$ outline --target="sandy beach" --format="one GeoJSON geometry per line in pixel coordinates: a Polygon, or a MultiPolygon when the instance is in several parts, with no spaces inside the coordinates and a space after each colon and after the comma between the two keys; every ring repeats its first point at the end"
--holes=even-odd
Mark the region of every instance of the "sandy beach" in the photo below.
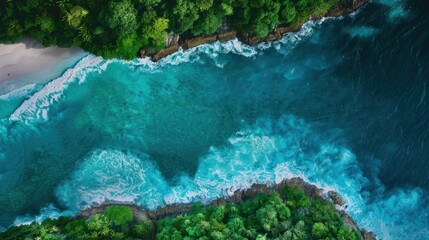
{"type": "MultiPolygon", "coordinates": [[[[45,47],[35,40],[29,39],[23,39],[20,43],[12,44],[0,44],[0,85],[12,85],[10,84],[5,84],[15,79],[27,76],[28,75],[44,72],[47,77],[56,77],[53,76],[61,73],[54,67],[60,63],[64,64],[63,60],[68,62],[66,63],[72,63],[83,57],[85,53],[84,51],[76,47],[68,48],[61,48],[53,46],[51,47],[45,47]]],[[[32,79],[28,79],[24,83],[31,83],[32,79]]],[[[47,81],[51,79],[46,79],[47,81]]]]}

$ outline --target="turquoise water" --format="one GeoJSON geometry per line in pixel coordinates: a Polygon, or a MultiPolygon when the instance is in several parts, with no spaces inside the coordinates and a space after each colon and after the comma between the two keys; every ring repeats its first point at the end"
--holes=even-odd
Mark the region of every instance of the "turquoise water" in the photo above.
{"type": "Polygon", "coordinates": [[[309,22],[299,32],[286,35],[281,41],[250,47],[235,41],[206,45],[170,56],[157,63],[144,59],[131,61],[105,60],[89,55],[59,77],[44,85],[28,85],[0,97],[0,220],[2,225],[72,214],[82,207],[106,201],[125,201],[152,208],[175,202],[207,201],[257,183],[275,183],[294,176],[299,176],[328,190],[336,190],[346,199],[347,210],[361,225],[374,232],[382,239],[429,239],[428,192],[429,120],[427,88],[429,72],[429,23],[427,2],[379,1],[368,5],[357,13],[345,17],[309,22]]]}

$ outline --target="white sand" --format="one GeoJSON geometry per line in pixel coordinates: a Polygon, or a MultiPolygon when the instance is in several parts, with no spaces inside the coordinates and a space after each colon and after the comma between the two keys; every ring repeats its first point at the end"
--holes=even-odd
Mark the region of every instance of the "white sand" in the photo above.
{"type": "Polygon", "coordinates": [[[69,48],[49,47],[44,47],[35,40],[25,39],[18,44],[0,44],[0,84],[20,77],[45,71],[51,71],[55,65],[66,59],[71,61],[74,59],[76,60],[82,57],[85,53],[80,49],[76,47],[69,48]]]}

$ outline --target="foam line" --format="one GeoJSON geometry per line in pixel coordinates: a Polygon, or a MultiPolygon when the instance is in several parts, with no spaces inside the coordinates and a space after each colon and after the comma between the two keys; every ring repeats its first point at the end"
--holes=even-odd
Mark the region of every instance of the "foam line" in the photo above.
{"type": "Polygon", "coordinates": [[[87,74],[91,72],[104,70],[107,66],[109,62],[104,60],[100,57],[89,55],[77,63],[75,67],[69,69],[60,77],[51,81],[27,100],[22,103],[9,118],[10,121],[22,121],[27,123],[37,119],[42,119],[47,120],[49,116],[48,112],[52,104],[59,101],[69,84],[76,81],[83,82],[87,74]]]}

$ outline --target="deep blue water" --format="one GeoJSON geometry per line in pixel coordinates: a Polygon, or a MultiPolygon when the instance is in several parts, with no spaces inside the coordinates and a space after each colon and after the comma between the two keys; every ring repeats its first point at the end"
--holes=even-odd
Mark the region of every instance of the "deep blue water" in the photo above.
{"type": "Polygon", "coordinates": [[[47,84],[30,85],[0,97],[0,225],[17,224],[34,219],[73,213],[82,207],[102,201],[127,201],[151,208],[174,202],[205,201],[257,183],[274,183],[296,175],[327,189],[334,189],[344,196],[348,206],[347,211],[364,227],[375,232],[382,239],[429,239],[429,96],[429,5],[426,1],[385,1],[373,1],[352,15],[307,23],[299,32],[290,34],[277,42],[250,47],[235,41],[206,45],[173,55],[155,64],[145,59],[132,61],[106,60],[89,55],[61,76],[47,84]]]}

